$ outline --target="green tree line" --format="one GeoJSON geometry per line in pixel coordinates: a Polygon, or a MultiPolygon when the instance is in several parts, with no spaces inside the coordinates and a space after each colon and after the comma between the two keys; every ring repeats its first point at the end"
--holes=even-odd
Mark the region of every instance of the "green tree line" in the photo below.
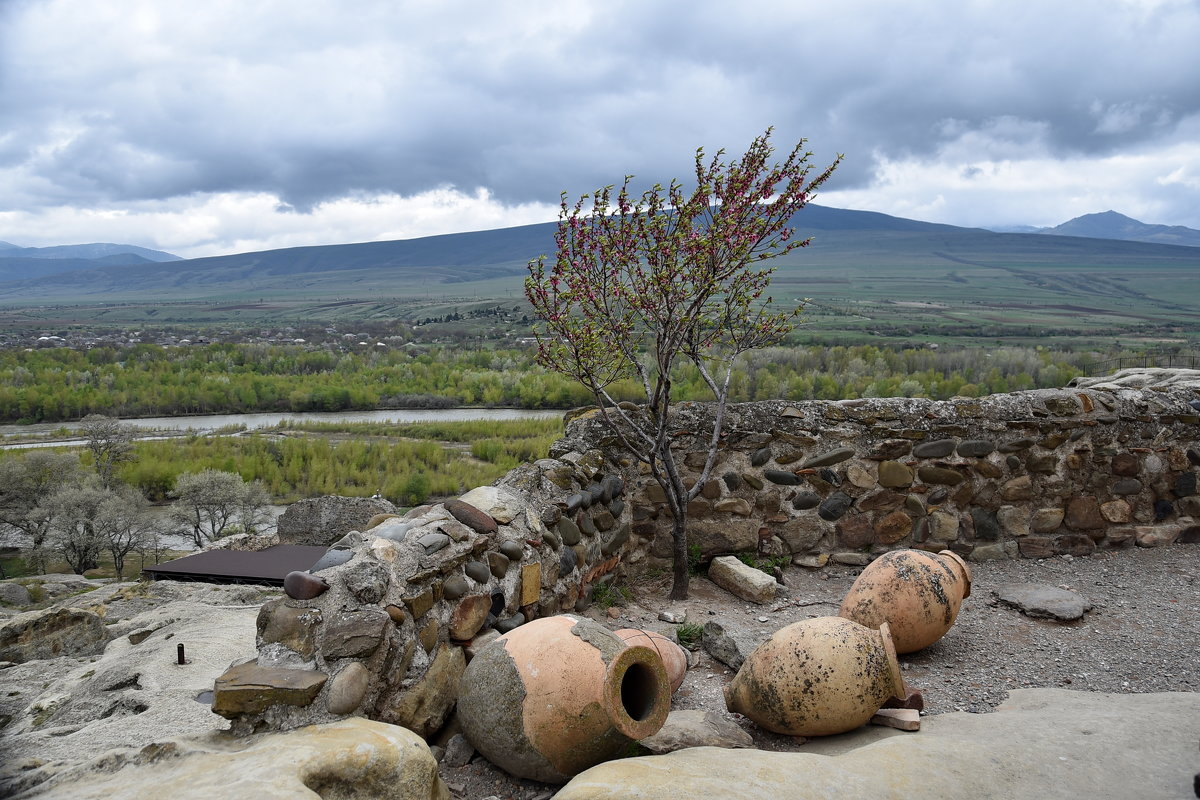
{"type": "MultiPolygon", "coordinates": [[[[446,348],[417,353],[400,350],[348,354],[296,345],[228,344],[171,348],[141,343],[127,348],[0,350],[0,421],[26,423],[74,420],[90,414],[127,417],[267,411],[330,411],[462,404],[532,408],[567,408],[591,402],[588,393],[574,381],[536,366],[530,350],[446,348]]],[[[1059,386],[1082,373],[1088,354],[1029,348],[962,349],[890,348],[863,345],[844,347],[777,347],[745,354],[737,363],[730,398],[735,402],[771,399],[842,399],[866,396],[926,396],[940,400],[957,394],[978,395],[1022,389],[1059,386]]],[[[707,395],[701,380],[695,372],[683,374],[676,390],[681,400],[701,400],[707,395]]],[[[631,384],[612,387],[617,400],[637,400],[641,388],[631,384]]]]}

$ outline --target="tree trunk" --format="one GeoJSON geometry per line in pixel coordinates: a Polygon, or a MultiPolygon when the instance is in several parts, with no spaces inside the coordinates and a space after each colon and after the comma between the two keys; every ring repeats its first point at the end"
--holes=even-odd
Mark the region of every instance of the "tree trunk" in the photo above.
{"type": "Polygon", "coordinates": [[[688,559],[688,545],[686,531],[686,505],[683,505],[679,513],[674,515],[672,530],[673,546],[673,582],[671,591],[669,596],[671,600],[686,600],[688,596],[690,577],[688,559]]]}

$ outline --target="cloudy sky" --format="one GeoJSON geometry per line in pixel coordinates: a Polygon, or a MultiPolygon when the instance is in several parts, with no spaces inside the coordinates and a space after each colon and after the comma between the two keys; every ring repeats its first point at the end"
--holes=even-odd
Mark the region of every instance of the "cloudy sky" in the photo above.
{"type": "Polygon", "coordinates": [[[1198,0],[842,0],[836,3],[793,0],[251,0],[0,0],[0,239],[24,246],[100,241],[127,242],[194,256],[298,245],[401,238],[553,220],[562,190],[576,196],[631,173],[653,181],[686,176],[695,147],[739,149],[770,125],[781,150],[805,136],[821,165],[843,152],[847,159],[817,202],[962,225],[1053,225],[1085,213],[1113,209],[1148,222],[1200,227],[1200,7],[1198,0]]]}

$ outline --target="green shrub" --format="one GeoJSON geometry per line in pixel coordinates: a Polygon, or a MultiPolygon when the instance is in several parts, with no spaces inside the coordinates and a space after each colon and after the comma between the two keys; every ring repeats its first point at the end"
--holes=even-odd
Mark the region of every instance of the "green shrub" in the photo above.
{"type": "Polygon", "coordinates": [[[703,626],[697,623],[684,623],[679,625],[675,629],[675,636],[678,643],[683,647],[690,650],[694,650],[699,647],[703,634],[703,626]]]}

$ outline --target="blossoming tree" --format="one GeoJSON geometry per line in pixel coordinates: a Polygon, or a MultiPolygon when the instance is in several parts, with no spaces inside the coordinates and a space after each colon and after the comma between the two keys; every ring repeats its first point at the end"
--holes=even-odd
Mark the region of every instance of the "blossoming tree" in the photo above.
{"type": "Polygon", "coordinates": [[[658,183],[635,198],[629,175],[618,192],[611,185],[570,204],[563,193],[554,260],[548,270],[545,256],[530,262],[524,292],[541,321],[537,331],[539,364],[577,380],[594,394],[607,422],[622,442],[662,487],[673,522],[673,600],[688,597],[687,505],[707,482],[718,450],[734,362],[739,353],[780,342],[792,329],[804,303],[790,309],[777,309],[766,292],[774,268],[760,266],[762,262],[808,244],[810,239],[794,239],[790,221],[832,173],[842,156],[815,175],[802,139],[782,162],[773,162],[769,128],[738,159],[724,160],[724,149],[708,160],[702,148],[695,155],[695,186],[688,189],[674,179],[666,189],[658,183]],[[716,407],[703,470],[689,490],[684,484],[670,446],[669,428],[673,380],[690,364],[712,392],[716,407]],[[645,406],[619,405],[608,391],[616,381],[633,377],[644,391],[645,406]]]}

